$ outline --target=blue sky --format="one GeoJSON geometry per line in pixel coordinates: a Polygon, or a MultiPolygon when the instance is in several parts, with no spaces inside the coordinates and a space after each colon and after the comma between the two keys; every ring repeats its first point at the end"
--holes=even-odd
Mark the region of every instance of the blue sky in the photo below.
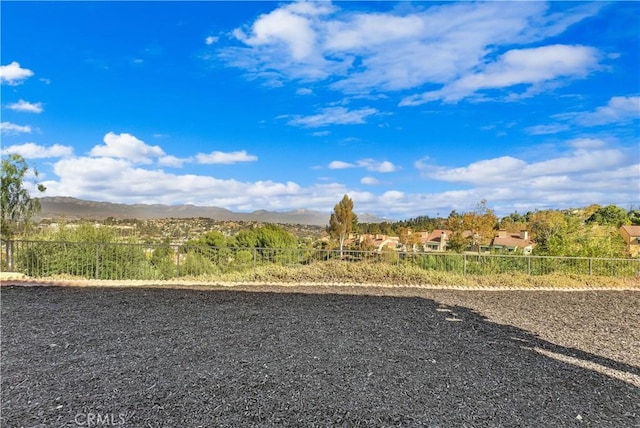
{"type": "Polygon", "coordinates": [[[558,209],[612,203],[627,208],[640,205],[640,3],[636,2],[460,2],[5,2],[1,2],[1,93],[2,153],[20,153],[39,170],[48,195],[124,203],[192,204],[223,207],[236,211],[314,209],[329,212],[346,192],[353,198],[356,210],[397,219],[472,210],[483,198],[499,215],[550,208],[558,209]]]}

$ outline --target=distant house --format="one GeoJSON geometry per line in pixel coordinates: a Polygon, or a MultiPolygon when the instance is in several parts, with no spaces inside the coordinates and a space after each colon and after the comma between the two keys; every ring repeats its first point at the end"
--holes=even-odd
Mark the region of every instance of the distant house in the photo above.
{"type": "Polygon", "coordinates": [[[640,257],[640,226],[625,225],[620,227],[620,232],[624,240],[628,250],[629,254],[633,257],[640,257]]]}
{"type": "Polygon", "coordinates": [[[504,229],[500,229],[497,236],[492,239],[491,248],[495,250],[510,252],[513,252],[520,249],[525,254],[530,254],[533,248],[534,244],[529,238],[528,231],[524,230],[516,234],[510,234],[504,229]]]}
{"type": "Polygon", "coordinates": [[[444,230],[436,229],[431,232],[427,237],[422,239],[422,242],[425,250],[430,251],[444,251],[447,246],[447,239],[451,236],[452,232],[449,230],[444,230]]]}

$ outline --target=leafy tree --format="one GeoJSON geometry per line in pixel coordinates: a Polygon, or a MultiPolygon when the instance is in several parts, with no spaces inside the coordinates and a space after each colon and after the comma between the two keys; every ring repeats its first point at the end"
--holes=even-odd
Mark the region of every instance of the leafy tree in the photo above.
{"type": "Polygon", "coordinates": [[[640,209],[633,209],[628,212],[628,217],[630,221],[630,224],[635,225],[640,225],[640,209]]]}
{"type": "Polygon", "coordinates": [[[256,232],[252,229],[241,229],[234,237],[234,246],[240,248],[255,248],[257,245],[257,239],[256,232]]]}
{"type": "Polygon", "coordinates": [[[401,227],[399,231],[399,242],[404,245],[407,250],[412,250],[413,246],[420,243],[419,235],[415,233],[409,228],[405,227],[401,227]]]}
{"type": "Polygon", "coordinates": [[[17,258],[22,270],[33,276],[48,276],[62,274],[83,277],[105,279],[130,279],[143,277],[149,269],[149,261],[145,255],[144,248],[138,245],[129,245],[137,243],[133,238],[125,243],[120,240],[115,230],[107,226],[97,227],[89,223],[83,223],[75,227],[62,226],[57,230],[48,233],[45,240],[32,243],[17,258]]]}
{"type": "Polygon", "coordinates": [[[495,226],[497,222],[497,218],[494,213],[486,204],[486,200],[482,200],[472,212],[463,214],[462,221],[464,230],[469,230],[472,234],[472,240],[471,245],[474,250],[479,250],[480,245],[488,243],[493,237],[495,226]]]}
{"type": "MultiPolygon", "coordinates": [[[[18,230],[20,225],[24,226],[28,224],[33,215],[37,214],[40,209],[40,202],[36,199],[32,198],[25,186],[25,178],[30,168],[25,159],[21,156],[17,154],[10,154],[1,161],[1,182],[0,209],[1,217],[0,230],[3,237],[12,237],[18,230]]],[[[43,192],[47,189],[41,184],[36,184],[38,192],[43,192]]],[[[35,177],[39,176],[35,167],[32,171],[35,177]]]]}
{"type": "Polygon", "coordinates": [[[344,243],[350,232],[352,231],[354,214],[353,211],[353,201],[346,193],[343,198],[339,203],[335,205],[334,210],[330,217],[329,225],[327,231],[333,238],[338,240],[341,258],[343,254],[344,243]]]}
{"type": "Polygon", "coordinates": [[[359,231],[362,233],[370,234],[374,235],[383,233],[382,232],[379,223],[360,223],[359,226],[359,231]]]}
{"type": "Polygon", "coordinates": [[[509,214],[511,215],[502,218],[499,223],[499,228],[507,230],[510,233],[516,233],[522,230],[528,230],[528,225],[526,217],[516,212],[509,214]]]}
{"type": "Polygon", "coordinates": [[[609,206],[599,208],[587,219],[586,223],[595,223],[601,225],[612,225],[618,227],[631,223],[627,212],[623,209],[615,205],[607,205],[609,206]]]}
{"type": "Polygon", "coordinates": [[[532,213],[529,217],[529,222],[533,239],[536,244],[535,252],[540,254],[559,255],[555,253],[561,252],[561,248],[563,244],[566,233],[566,219],[564,214],[555,210],[548,210],[532,213]]]}
{"type": "Polygon", "coordinates": [[[226,247],[226,238],[221,232],[217,231],[209,231],[194,240],[187,242],[187,245],[203,246],[207,246],[211,247],[220,248],[226,247]]]}
{"type": "Polygon", "coordinates": [[[176,273],[176,263],[174,259],[174,251],[169,244],[166,242],[154,249],[151,258],[151,263],[158,273],[161,279],[168,279],[174,277],[176,273]]]}
{"type": "Polygon", "coordinates": [[[256,234],[256,246],[263,248],[296,248],[297,244],[297,238],[280,226],[272,224],[267,224],[257,229],[256,234]]]}
{"type": "Polygon", "coordinates": [[[448,239],[447,244],[447,248],[451,250],[459,253],[463,251],[467,247],[467,243],[463,236],[464,227],[463,216],[457,213],[454,209],[450,214],[445,223],[445,227],[452,232],[448,239]]]}

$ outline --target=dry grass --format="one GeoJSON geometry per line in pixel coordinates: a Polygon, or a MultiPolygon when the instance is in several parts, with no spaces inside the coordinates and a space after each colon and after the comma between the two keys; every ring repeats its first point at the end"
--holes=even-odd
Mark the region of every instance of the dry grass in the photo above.
{"type": "Polygon", "coordinates": [[[423,269],[417,266],[401,265],[392,265],[384,263],[353,263],[337,261],[331,261],[305,265],[296,265],[290,266],[272,265],[260,266],[255,269],[239,272],[232,272],[224,274],[199,276],[185,279],[195,281],[244,283],[321,283],[360,284],[386,284],[394,286],[419,286],[510,288],[599,288],[640,289],[640,278],[624,278],[567,274],[529,275],[522,273],[470,275],[423,269]]]}
{"type": "Polygon", "coordinates": [[[294,265],[286,266],[275,264],[264,265],[239,271],[191,276],[182,276],[176,279],[158,280],[89,280],[85,278],[65,274],[46,278],[0,278],[5,283],[24,282],[52,282],[107,284],[185,284],[189,283],[234,285],[241,284],[324,285],[340,285],[425,288],[476,289],[617,289],[640,290],[640,277],[616,277],[592,275],[564,274],[528,275],[524,273],[507,273],[464,275],[459,273],[425,269],[411,265],[397,265],[385,263],[357,263],[333,260],[304,265],[294,265]]]}

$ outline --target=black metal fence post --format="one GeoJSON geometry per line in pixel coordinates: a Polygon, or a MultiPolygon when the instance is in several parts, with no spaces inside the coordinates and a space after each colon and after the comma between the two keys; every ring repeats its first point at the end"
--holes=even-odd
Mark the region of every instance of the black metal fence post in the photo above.
{"type": "Polygon", "coordinates": [[[99,279],[100,269],[99,257],[100,253],[100,244],[96,244],[96,255],[95,274],[95,279],[99,279]]]}

